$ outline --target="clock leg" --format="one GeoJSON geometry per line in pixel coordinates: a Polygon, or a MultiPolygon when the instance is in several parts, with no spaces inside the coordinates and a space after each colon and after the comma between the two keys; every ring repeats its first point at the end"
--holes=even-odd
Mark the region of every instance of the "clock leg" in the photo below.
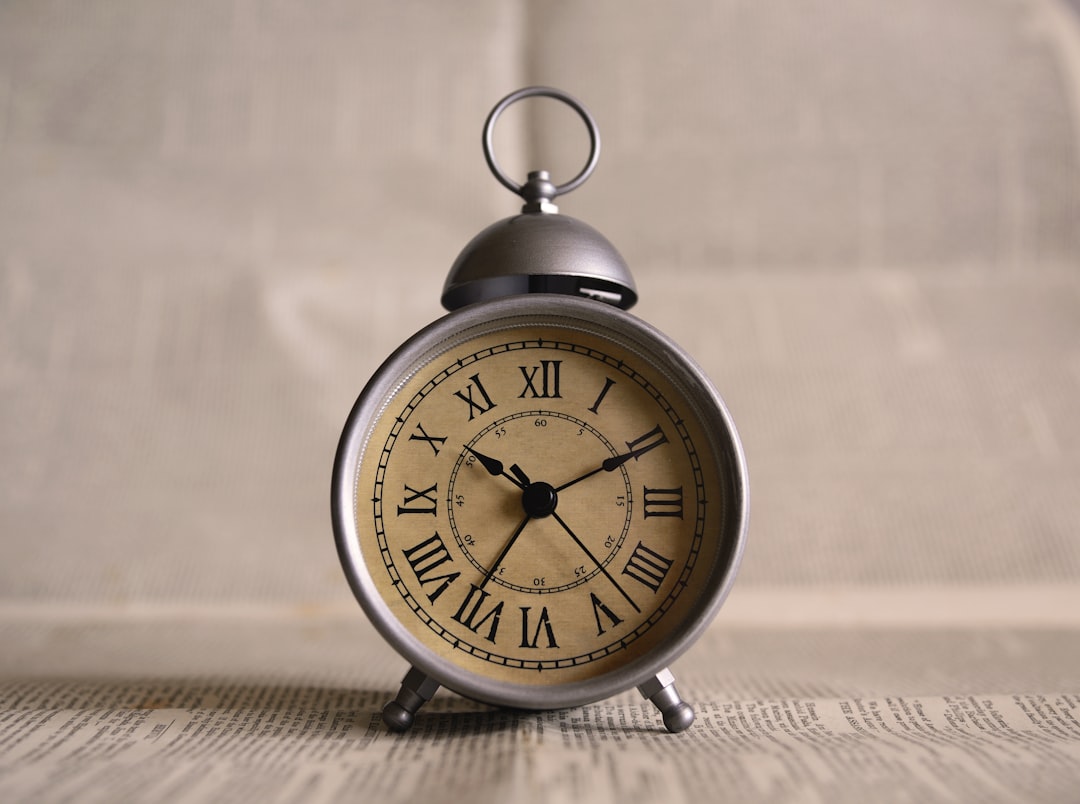
{"type": "Polygon", "coordinates": [[[639,692],[653,703],[661,712],[665,726],[672,733],[683,731],[693,723],[695,715],[692,707],[681,699],[674,683],[674,677],[670,670],[666,668],[638,687],[639,692]]]}
{"type": "Polygon", "coordinates": [[[390,730],[396,732],[405,732],[412,726],[416,711],[433,696],[439,687],[438,683],[412,666],[402,681],[400,690],[395,700],[386,704],[382,711],[383,721],[390,730]]]}

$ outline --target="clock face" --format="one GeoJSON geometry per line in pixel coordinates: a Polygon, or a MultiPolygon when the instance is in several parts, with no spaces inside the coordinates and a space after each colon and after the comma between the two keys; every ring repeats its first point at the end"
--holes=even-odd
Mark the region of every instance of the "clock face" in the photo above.
{"type": "Polygon", "coordinates": [[[362,559],[363,595],[408,646],[472,676],[527,687],[574,684],[646,659],[714,611],[736,569],[744,519],[740,453],[733,431],[719,429],[707,395],[685,380],[677,357],[649,342],[561,316],[496,317],[408,351],[410,366],[370,408],[378,412],[356,420],[356,471],[348,478],[352,504],[342,560],[362,559]]]}

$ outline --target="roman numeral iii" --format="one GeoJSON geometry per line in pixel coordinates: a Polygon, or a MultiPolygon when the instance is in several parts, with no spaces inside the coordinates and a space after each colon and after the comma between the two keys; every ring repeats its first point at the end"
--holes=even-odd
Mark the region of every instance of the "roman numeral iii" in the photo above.
{"type": "Polygon", "coordinates": [[[681,519],[683,515],[683,487],[673,488],[662,488],[652,489],[643,487],[643,518],[656,517],[676,517],[681,519]]]}

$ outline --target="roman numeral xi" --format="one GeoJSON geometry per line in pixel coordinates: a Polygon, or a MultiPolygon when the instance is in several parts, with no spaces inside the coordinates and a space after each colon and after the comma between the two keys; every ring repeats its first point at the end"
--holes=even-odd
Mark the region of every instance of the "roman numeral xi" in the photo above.
{"type": "Polygon", "coordinates": [[[481,382],[479,374],[475,374],[468,377],[471,381],[464,389],[454,392],[455,396],[468,404],[469,417],[470,421],[494,408],[496,405],[481,382]]]}

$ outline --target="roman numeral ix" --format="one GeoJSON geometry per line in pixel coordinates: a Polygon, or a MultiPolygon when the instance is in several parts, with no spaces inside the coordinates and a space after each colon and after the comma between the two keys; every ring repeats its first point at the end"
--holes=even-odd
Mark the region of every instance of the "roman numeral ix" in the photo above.
{"type": "Polygon", "coordinates": [[[397,512],[399,516],[406,514],[423,514],[436,515],[437,497],[437,483],[423,490],[417,490],[404,483],[404,495],[403,504],[398,506],[397,512]]]}

